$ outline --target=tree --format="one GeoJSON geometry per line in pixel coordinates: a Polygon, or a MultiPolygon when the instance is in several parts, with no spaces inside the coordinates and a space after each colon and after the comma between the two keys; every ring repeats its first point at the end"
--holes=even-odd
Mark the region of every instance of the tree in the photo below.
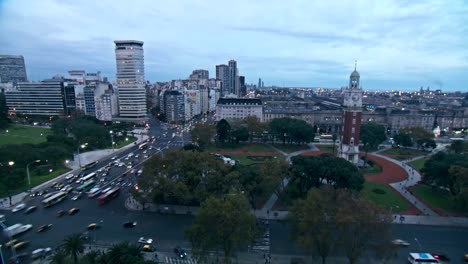
{"type": "Polygon", "coordinates": [[[232,193],[228,193],[225,198],[220,198],[210,197],[203,203],[193,225],[187,230],[186,235],[192,244],[193,254],[200,262],[205,260],[210,250],[222,250],[224,258],[224,263],[230,263],[232,255],[243,246],[246,246],[253,240],[255,232],[255,216],[251,214],[247,200],[243,195],[232,193]]]}
{"type": "Polygon", "coordinates": [[[364,146],[365,151],[366,155],[366,160],[367,158],[367,154],[369,149],[377,149],[378,145],[382,143],[386,138],[385,130],[384,126],[381,125],[374,122],[370,122],[361,125],[360,134],[360,139],[364,146]]]}
{"type": "Polygon", "coordinates": [[[124,242],[112,246],[109,251],[105,254],[104,258],[106,261],[106,263],[112,264],[143,263],[143,256],[140,249],[138,246],[129,244],[128,242],[124,242]]]}
{"type": "Polygon", "coordinates": [[[63,250],[59,250],[49,257],[49,259],[51,264],[63,264],[67,263],[67,255],[63,250]]]}
{"type": "Polygon", "coordinates": [[[252,143],[253,139],[256,137],[260,136],[263,132],[265,128],[264,124],[262,123],[260,119],[259,119],[255,116],[249,116],[244,119],[244,121],[249,134],[250,143],[252,143]]]}
{"type": "Polygon", "coordinates": [[[237,145],[240,141],[247,141],[249,137],[249,133],[246,127],[240,127],[240,128],[233,130],[230,133],[230,138],[231,136],[234,140],[237,145]]]}
{"type": "Polygon", "coordinates": [[[88,264],[98,264],[98,261],[100,254],[98,251],[94,250],[92,250],[84,255],[83,260],[88,264]]]}
{"type": "Polygon", "coordinates": [[[430,147],[425,145],[435,145],[435,141],[433,140],[434,136],[434,134],[425,130],[424,128],[420,127],[413,127],[409,128],[405,128],[399,131],[402,133],[409,135],[411,137],[411,141],[416,144],[418,149],[421,148],[430,147]]]}
{"type": "Polygon", "coordinates": [[[78,256],[84,252],[84,242],[80,234],[74,234],[67,236],[64,240],[64,242],[63,249],[66,254],[71,256],[75,264],[78,263],[78,256]]]}
{"type": "Polygon", "coordinates": [[[468,168],[468,161],[465,155],[457,154],[449,154],[442,152],[438,152],[425,162],[424,167],[420,170],[423,174],[423,178],[426,183],[431,184],[450,189],[452,194],[456,195],[455,186],[455,180],[454,176],[449,173],[450,166],[458,166],[468,168]]]}
{"type": "Polygon", "coordinates": [[[196,123],[194,127],[190,132],[191,133],[192,141],[193,142],[203,149],[208,145],[211,144],[211,140],[212,140],[215,134],[215,128],[213,125],[202,123],[196,123]]]}
{"type": "Polygon", "coordinates": [[[220,140],[223,144],[225,140],[228,139],[229,131],[230,133],[231,128],[229,124],[225,119],[221,119],[217,124],[216,128],[217,132],[217,136],[219,140],[220,140]]]}
{"type": "Polygon", "coordinates": [[[454,140],[451,144],[449,148],[450,148],[450,150],[457,154],[459,154],[463,152],[464,150],[464,141],[462,140],[454,140]]]}
{"type": "Polygon", "coordinates": [[[390,234],[391,230],[390,225],[392,219],[389,214],[362,197],[356,192],[345,189],[335,189],[328,186],[312,189],[308,194],[306,199],[297,201],[293,206],[291,211],[290,220],[292,224],[292,234],[294,239],[309,252],[313,254],[321,257],[323,264],[332,251],[343,251],[346,255],[350,263],[356,263],[363,254],[368,250],[381,250],[382,247],[389,247],[390,234]]]}
{"type": "Polygon", "coordinates": [[[266,186],[276,185],[273,186],[274,192],[278,198],[282,199],[286,188],[285,183],[285,179],[289,178],[290,174],[289,167],[289,163],[282,159],[277,160],[268,161],[260,165],[259,171],[259,175],[266,181],[266,186]]]}
{"type": "Polygon", "coordinates": [[[409,134],[405,133],[400,131],[400,133],[394,136],[394,140],[397,145],[400,145],[404,147],[411,147],[413,144],[413,142],[409,134]]]}
{"type": "Polygon", "coordinates": [[[1,89],[0,94],[0,130],[1,128],[5,128],[9,125],[10,121],[8,117],[8,107],[6,103],[5,93],[4,93],[3,89],[1,89]]]}
{"type": "Polygon", "coordinates": [[[303,120],[288,118],[274,118],[270,123],[270,133],[277,138],[281,139],[283,142],[283,144],[290,143],[290,144],[294,142],[299,144],[311,142],[314,137],[314,130],[312,126],[308,124],[303,120]]]}
{"type": "MultiPolygon", "coordinates": [[[[338,134],[332,134],[333,146],[332,153],[333,157],[335,155],[336,141],[338,136],[336,135],[338,134]]],[[[367,152],[366,153],[367,155],[367,152]]]]}

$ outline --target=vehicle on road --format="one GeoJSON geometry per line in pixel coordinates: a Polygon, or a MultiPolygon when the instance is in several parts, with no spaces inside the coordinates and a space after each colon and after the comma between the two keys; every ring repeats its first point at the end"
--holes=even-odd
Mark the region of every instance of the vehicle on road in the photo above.
{"type": "Polygon", "coordinates": [[[22,203],[20,204],[19,204],[12,209],[12,212],[15,213],[22,210],[26,208],[26,204],[22,203]]]}
{"type": "Polygon", "coordinates": [[[94,187],[88,192],[87,193],[88,197],[90,198],[94,197],[100,193],[101,189],[98,187],[94,187]]]}
{"type": "Polygon", "coordinates": [[[119,195],[120,191],[120,188],[116,187],[115,187],[106,192],[98,197],[98,203],[102,205],[108,202],[119,195]]]}
{"type": "Polygon", "coordinates": [[[25,248],[28,244],[29,246],[29,241],[21,241],[15,244],[14,245],[15,250],[19,250],[25,248]]]}
{"type": "Polygon", "coordinates": [[[155,250],[155,249],[152,245],[148,244],[146,244],[142,247],[142,251],[147,252],[154,252],[155,250]]]}
{"type": "Polygon", "coordinates": [[[81,198],[82,194],[81,192],[77,194],[70,199],[73,201],[75,201],[81,198]]]}
{"type": "Polygon", "coordinates": [[[137,224],[137,222],[135,221],[129,221],[127,222],[126,222],[123,224],[124,228],[132,228],[136,226],[137,224]]]}
{"type": "Polygon", "coordinates": [[[35,206],[31,206],[27,208],[24,213],[27,214],[31,213],[37,209],[37,207],[35,206]]]}
{"type": "Polygon", "coordinates": [[[65,176],[65,179],[68,180],[72,179],[74,176],[74,174],[68,174],[69,175],[65,176]]]}
{"type": "Polygon", "coordinates": [[[153,241],[153,239],[149,238],[140,237],[138,241],[138,243],[145,244],[151,244],[153,241]]]}
{"type": "Polygon", "coordinates": [[[67,192],[62,192],[60,191],[43,200],[42,202],[45,207],[49,207],[55,204],[64,200],[68,194],[67,192]]]}
{"type": "Polygon", "coordinates": [[[92,223],[88,225],[87,228],[89,230],[94,230],[100,228],[100,226],[96,223],[92,223]]]}
{"type": "Polygon", "coordinates": [[[61,210],[57,212],[57,217],[60,217],[66,214],[66,211],[62,210],[61,210]]]}
{"type": "Polygon", "coordinates": [[[113,160],[117,159],[117,156],[114,156],[110,159],[113,160]]]}
{"type": "Polygon", "coordinates": [[[90,180],[85,182],[77,188],[76,187],[76,191],[80,192],[84,192],[87,191],[92,188],[96,184],[94,180],[90,180]]]}
{"type": "Polygon", "coordinates": [[[391,241],[393,245],[398,246],[403,246],[405,247],[410,246],[410,243],[404,240],[400,239],[396,239],[391,241]]]}
{"type": "Polygon", "coordinates": [[[146,142],[141,144],[140,143],[139,148],[140,150],[144,149],[148,146],[148,142],[146,142]]]}
{"type": "Polygon", "coordinates": [[[76,208],[71,208],[68,212],[69,215],[73,215],[79,212],[80,209],[75,207],[76,208]]]}
{"type": "Polygon", "coordinates": [[[32,225],[30,224],[24,225],[20,223],[18,223],[6,228],[3,230],[5,234],[9,237],[13,237],[14,236],[22,233],[27,231],[32,228],[32,225]]]}
{"type": "Polygon", "coordinates": [[[96,173],[94,172],[92,173],[91,173],[87,175],[80,179],[80,182],[83,183],[84,183],[94,178],[95,176],[96,178],[96,173]]]}
{"type": "Polygon", "coordinates": [[[48,255],[52,252],[52,249],[49,247],[45,248],[40,248],[32,251],[31,254],[31,258],[34,259],[42,258],[48,255]]]}
{"type": "Polygon", "coordinates": [[[47,230],[51,228],[52,226],[52,224],[46,224],[48,225],[43,225],[38,228],[37,231],[39,233],[47,230]]]}
{"type": "Polygon", "coordinates": [[[176,246],[174,249],[174,253],[179,257],[181,258],[185,258],[187,255],[186,251],[183,250],[180,246],[176,246]]]}
{"type": "Polygon", "coordinates": [[[0,223],[4,223],[6,220],[6,219],[5,215],[1,214],[0,215],[0,223]]]}
{"type": "Polygon", "coordinates": [[[445,263],[450,262],[450,258],[449,258],[448,254],[441,252],[437,252],[435,253],[431,253],[431,255],[436,259],[440,261],[438,262],[445,263]]]}
{"type": "Polygon", "coordinates": [[[426,253],[409,253],[408,258],[408,262],[412,264],[427,263],[438,263],[440,262],[431,255],[432,254],[426,253]]]}
{"type": "Polygon", "coordinates": [[[5,242],[5,247],[8,248],[19,242],[19,240],[17,239],[13,239],[11,240],[6,243],[5,242]]]}
{"type": "Polygon", "coordinates": [[[84,170],[92,168],[98,164],[98,161],[95,161],[87,164],[82,167],[84,170]]]}

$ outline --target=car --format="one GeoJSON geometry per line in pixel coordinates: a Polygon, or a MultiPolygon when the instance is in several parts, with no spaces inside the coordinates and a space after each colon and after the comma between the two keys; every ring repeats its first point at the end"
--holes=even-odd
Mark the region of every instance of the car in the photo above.
{"type": "Polygon", "coordinates": [[[468,262],[468,253],[464,254],[464,261],[467,262],[468,262]]]}
{"type": "Polygon", "coordinates": [[[147,154],[147,150],[145,150],[144,149],[143,154],[147,154]]]}
{"type": "Polygon", "coordinates": [[[133,169],[130,171],[130,174],[134,174],[136,171],[137,170],[133,169]]]}
{"type": "Polygon", "coordinates": [[[138,241],[138,243],[145,244],[151,244],[153,241],[153,239],[149,238],[140,237],[138,241]]]}
{"type": "Polygon", "coordinates": [[[15,250],[17,250],[25,248],[29,243],[29,241],[21,241],[17,243],[13,246],[15,250]]]}
{"type": "Polygon", "coordinates": [[[174,253],[179,257],[181,258],[185,258],[187,255],[187,254],[180,246],[176,246],[174,249],[174,253]]]}
{"type": "Polygon", "coordinates": [[[67,180],[72,179],[74,176],[74,174],[69,174],[64,178],[67,180]]]}
{"type": "Polygon", "coordinates": [[[34,197],[38,194],[36,193],[30,193],[29,197],[30,195],[30,197],[34,197]]]}
{"type": "Polygon", "coordinates": [[[155,249],[152,245],[148,244],[146,244],[142,246],[141,250],[145,252],[154,252],[155,250],[155,249]]]}
{"type": "Polygon", "coordinates": [[[104,168],[101,168],[96,171],[98,172],[103,172],[104,168]]]}
{"type": "Polygon", "coordinates": [[[77,213],[77,211],[78,213],[80,209],[78,208],[71,208],[68,212],[69,215],[73,215],[77,213]]]}
{"type": "Polygon", "coordinates": [[[26,204],[22,203],[20,204],[19,204],[12,209],[12,212],[15,213],[22,210],[26,208],[26,204]]]}
{"type": "Polygon", "coordinates": [[[134,156],[136,157],[134,158],[139,158],[140,155],[138,154],[134,156]]]}
{"type": "Polygon", "coordinates": [[[150,157],[148,155],[144,155],[145,160],[146,159],[150,157]]]}
{"type": "Polygon", "coordinates": [[[66,211],[62,210],[61,210],[59,211],[58,211],[56,215],[58,216],[56,217],[60,217],[66,214],[66,211]]]}
{"type": "Polygon", "coordinates": [[[395,239],[391,241],[393,245],[398,246],[403,246],[405,247],[410,246],[410,243],[404,240],[400,239],[395,239]]]}
{"type": "Polygon", "coordinates": [[[132,167],[133,166],[129,165],[128,164],[127,169],[131,169],[132,167]]]}
{"type": "Polygon", "coordinates": [[[117,156],[114,156],[110,159],[113,160],[117,159],[117,156]]]}
{"type": "Polygon", "coordinates": [[[39,233],[44,231],[52,227],[52,224],[46,224],[48,225],[43,225],[38,228],[37,231],[39,233]]]}
{"type": "Polygon", "coordinates": [[[19,240],[17,239],[13,239],[11,240],[6,243],[5,242],[5,247],[8,248],[19,242],[19,240]]]}
{"type": "Polygon", "coordinates": [[[24,213],[27,214],[28,214],[36,210],[37,208],[37,206],[31,206],[27,208],[24,213]]]}
{"type": "Polygon", "coordinates": [[[101,178],[100,181],[101,182],[105,182],[106,179],[105,178],[101,178]]]}
{"type": "Polygon", "coordinates": [[[32,251],[31,253],[31,257],[32,259],[36,259],[41,258],[51,253],[52,251],[53,250],[49,247],[45,248],[40,248],[32,251]]]}
{"type": "Polygon", "coordinates": [[[135,221],[129,221],[127,222],[126,222],[122,225],[126,228],[132,228],[136,226],[137,224],[137,222],[135,221]]]}
{"type": "Polygon", "coordinates": [[[100,227],[101,226],[96,223],[92,223],[88,225],[87,228],[89,230],[94,230],[100,228],[100,227]]]}
{"type": "Polygon", "coordinates": [[[450,259],[448,255],[448,254],[441,252],[437,252],[435,253],[431,253],[432,256],[438,260],[443,263],[451,261],[450,260],[450,259]]]}

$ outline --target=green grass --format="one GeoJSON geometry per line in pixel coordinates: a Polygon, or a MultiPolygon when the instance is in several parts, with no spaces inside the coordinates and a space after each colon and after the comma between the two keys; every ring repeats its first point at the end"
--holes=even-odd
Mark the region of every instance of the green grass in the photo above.
{"type": "Polygon", "coordinates": [[[46,141],[47,135],[51,134],[51,129],[47,128],[28,126],[12,125],[7,128],[8,129],[3,129],[0,133],[0,145],[13,144],[23,144],[28,143],[37,144],[46,141]]]}
{"type": "Polygon", "coordinates": [[[384,155],[389,155],[398,160],[404,160],[410,158],[412,158],[418,156],[427,155],[427,152],[420,150],[413,149],[397,148],[391,148],[387,150],[380,153],[384,155]]]}
{"type": "Polygon", "coordinates": [[[379,165],[374,164],[373,166],[369,168],[361,169],[361,172],[364,174],[371,174],[380,173],[382,171],[381,167],[377,166],[379,165]]]}
{"type": "MultiPolygon", "coordinates": [[[[240,154],[242,155],[225,155],[239,162],[239,164],[244,165],[260,164],[264,162],[265,161],[255,161],[251,159],[250,159],[247,157],[252,155],[240,154]]],[[[275,157],[272,159],[277,159],[282,157],[280,157],[276,156],[272,156],[275,157]]]]}
{"type": "MultiPolygon", "coordinates": [[[[31,188],[32,188],[43,183],[63,174],[69,171],[70,171],[70,169],[62,165],[62,166],[58,167],[53,170],[53,172],[45,174],[46,175],[35,175],[31,173],[31,188]]],[[[11,195],[15,195],[28,189],[28,185],[27,180],[25,177],[24,184],[17,188],[11,191],[11,195]]],[[[7,197],[9,193],[2,189],[0,189],[0,197],[7,197]]]]}
{"type": "Polygon", "coordinates": [[[410,208],[410,204],[402,197],[393,190],[389,185],[367,181],[364,183],[364,187],[362,191],[365,197],[376,204],[395,213],[404,211],[410,208]],[[379,189],[384,191],[384,194],[379,194],[372,191],[375,189],[379,189]]]}
{"type": "Polygon", "coordinates": [[[413,161],[409,163],[412,167],[419,171],[423,168],[426,161],[426,159],[422,158],[420,159],[418,159],[413,161]]]}
{"type": "Polygon", "coordinates": [[[274,152],[276,151],[269,146],[267,145],[263,145],[257,144],[259,145],[254,145],[248,148],[247,152],[274,152]]]}
{"type": "Polygon", "coordinates": [[[136,141],[138,137],[130,136],[125,137],[128,138],[128,141],[124,140],[116,141],[116,145],[114,146],[116,150],[117,149],[123,147],[131,143],[136,141]]]}
{"type": "Polygon", "coordinates": [[[207,150],[210,151],[220,151],[225,150],[232,151],[239,150],[245,147],[246,145],[241,144],[225,143],[224,144],[218,143],[218,144],[207,147],[207,150]]]}
{"type": "Polygon", "coordinates": [[[447,212],[452,213],[461,213],[456,210],[453,205],[453,199],[452,201],[453,196],[447,191],[439,189],[433,190],[431,186],[419,184],[411,188],[411,191],[434,208],[439,208],[447,212]]]}
{"type": "Polygon", "coordinates": [[[286,144],[288,145],[278,144],[274,144],[273,146],[279,149],[284,152],[289,153],[290,153],[306,149],[310,148],[306,145],[292,145],[286,144]]]}

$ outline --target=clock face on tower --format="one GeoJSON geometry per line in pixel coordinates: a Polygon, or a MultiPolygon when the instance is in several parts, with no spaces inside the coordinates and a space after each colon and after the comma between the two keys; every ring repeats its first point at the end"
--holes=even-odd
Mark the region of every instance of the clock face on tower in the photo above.
{"type": "Polygon", "coordinates": [[[357,94],[353,94],[351,98],[354,102],[358,101],[360,98],[361,97],[357,94]]]}

